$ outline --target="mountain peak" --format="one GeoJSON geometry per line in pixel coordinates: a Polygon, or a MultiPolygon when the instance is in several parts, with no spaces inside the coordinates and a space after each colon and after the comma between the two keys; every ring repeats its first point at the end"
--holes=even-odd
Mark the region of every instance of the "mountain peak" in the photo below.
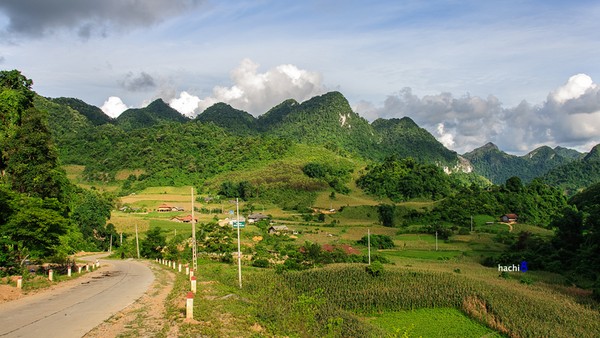
{"type": "Polygon", "coordinates": [[[211,122],[225,129],[236,132],[250,132],[255,130],[256,119],[250,114],[244,111],[236,109],[225,103],[219,102],[209,107],[196,117],[196,121],[207,122],[211,122]]]}
{"type": "Polygon", "coordinates": [[[131,129],[149,127],[156,124],[161,121],[172,121],[184,123],[189,119],[171,107],[161,99],[159,98],[143,108],[134,108],[128,109],[116,118],[117,124],[121,125],[126,129],[131,129]]]}
{"type": "Polygon", "coordinates": [[[593,161],[599,161],[600,159],[600,144],[598,144],[592,148],[588,154],[584,157],[584,161],[588,161],[586,162],[593,161]]]}
{"type": "Polygon", "coordinates": [[[498,146],[491,142],[488,142],[483,146],[477,149],[488,150],[494,150],[499,151],[499,150],[498,146]]]}

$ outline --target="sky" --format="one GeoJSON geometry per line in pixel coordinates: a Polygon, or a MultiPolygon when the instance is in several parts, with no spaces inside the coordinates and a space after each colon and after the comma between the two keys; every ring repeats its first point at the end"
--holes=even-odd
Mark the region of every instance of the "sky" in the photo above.
{"type": "Polygon", "coordinates": [[[33,90],[46,97],[75,97],[102,108],[110,116],[116,116],[126,109],[142,107],[160,97],[184,115],[195,116],[216,102],[224,102],[257,116],[286,99],[293,98],[301,102],[329,91],[340,91],[359,115],[369,120],[409,117],[432,134],[447,147],[462,154],[491,141],[508,153],[522,155],[542,145],[568,147],[584,152],[600,142],[600,87],[596,82],[600,77],[600,1],[521,1],[421,0],[388,1],[316,0],[300,1],[276,0],[235,1],[221,0],[0,0],[0,70],[17,69],[34,81],[33,90]]]}

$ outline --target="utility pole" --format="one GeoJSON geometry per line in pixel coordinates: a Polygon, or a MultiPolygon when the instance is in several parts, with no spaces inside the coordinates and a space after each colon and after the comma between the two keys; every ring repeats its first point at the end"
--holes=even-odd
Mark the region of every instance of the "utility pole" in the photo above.
{"type": "Polygon", "coordinates": [[[236,198],[236,202],[237,220],[237,229],[238,259],[238,274],[239,284],[240,290],[242,287],[241,264],[241,257],[240,236],[240,230],[239,209],[239,205],[238,198],[236,198]]]}
{"type": "Polygon", "coordinates": [[[121,232],[120,235],[120,246],[122,246],[123,240],[123,232],[121,232]]]}
{"type": "Polygon", "coordinates": [[[109,253],[112,253],[112,235],[111,233],[110,238],[109,253]]]}
{"type": "Polygon", "coordinates": [[[470,224],[471,226],[471,232],[473,232],[473,218],[472,214],[470,218],[471,222],[470,224]]]}
{"type": "Polygon", "coordinates": [[[191,201],[192,205],[191,209],[191,213],[192,231],[192,248],[193,264],[192,262],[194,272],[198,271],[197,270],[197,250],[196,231],[194,213],[194,189],[192,185],[191,192],[191,201]]]}
{"type": "Polygon", "coordinates": [[[368,229],[368,263],[370,266],[371,262],[371,255],[370,238],[370,229],[368,229]]]}
{"type": "Polygon", "coordinates": [[[137,256],[138,260],[140,257],[139,242],[138,229],[137,224],[135,225],[136,239],[137,256]]]}
{"type": "Polygon", "coordinates": [[[437,230],[435,234],[436,236],[436,243],[435,241],[436,245],[436,251],[438,251],[438,232],[437,230]]]}

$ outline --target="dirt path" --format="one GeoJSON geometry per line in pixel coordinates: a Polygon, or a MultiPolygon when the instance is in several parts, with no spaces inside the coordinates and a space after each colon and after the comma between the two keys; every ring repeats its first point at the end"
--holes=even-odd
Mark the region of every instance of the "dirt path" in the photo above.
{"type": "Polygon", "coordinates": [[[125,337],[178,337],[178,326],[167,320],[166,311],[167,298],[172,289],[175,278],[175,273],[150,262],[145,262],[155,275],[155,279],[146,293],[134,303],[108,319],[85,335],[86,338],[125,337]]]}

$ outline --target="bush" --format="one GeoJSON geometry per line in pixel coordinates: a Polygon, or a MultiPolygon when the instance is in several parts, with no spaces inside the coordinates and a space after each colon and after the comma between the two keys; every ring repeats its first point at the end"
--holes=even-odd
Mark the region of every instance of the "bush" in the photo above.
{"type": "Polygon", "coordinates": [[[367,265],[365,269],[367,273],[368,273],[375,277],[380,276],[382,275],[384,271],[384,267],[382,263],[378,261],[374,261],[369,265],[367,265]]]}
{"type": "Polygon", "coordinates": [[[252,262],[252,266],[262,268],[268,268],[270,264],[268,260],[263,258],[258,258],[260,259],[257,259],[252,262]]]}

